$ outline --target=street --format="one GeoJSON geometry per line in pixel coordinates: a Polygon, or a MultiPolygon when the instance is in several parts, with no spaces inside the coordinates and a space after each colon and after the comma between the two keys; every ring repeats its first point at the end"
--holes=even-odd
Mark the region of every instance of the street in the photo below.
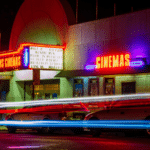
{"type": "Polygon", "coordinates": [[[33,149],[38,150],[99,150],[97,149],[104,150],[110,150],[108,149],[115,150],[144,150],[149,150],[150,148],[149,138],[147,137],[142,136],[132,137],[126,137],[121,134],[118,135],[110,133],[110,134],[107,133],[103,134],[98,138],[94,138],[90,135],[83,134],[78,136],[70,133],[66,134],[65,130],[63,133],[64,134],[58,133],[50,135],[46,134],[39,134],[33,131],[19,131],[18,130],[16,134],[10,134],[6,131],[0,131],[0,146],[1,144],[0,150],[24,149],[25,150],[33,149]]]}

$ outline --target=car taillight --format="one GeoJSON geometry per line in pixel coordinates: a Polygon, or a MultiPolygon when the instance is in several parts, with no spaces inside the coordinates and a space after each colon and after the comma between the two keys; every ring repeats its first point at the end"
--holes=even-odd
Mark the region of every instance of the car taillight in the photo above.
{"type": "Polygon", "coordinates": [[[94,115],[90,114],[87,114],[84,119],[84,120],[88,120],[94,115]]]}
{"type": "Polygon", "coordinates": [[[88,120],[88,116],[85,116],[84,120],[88,120]]]}

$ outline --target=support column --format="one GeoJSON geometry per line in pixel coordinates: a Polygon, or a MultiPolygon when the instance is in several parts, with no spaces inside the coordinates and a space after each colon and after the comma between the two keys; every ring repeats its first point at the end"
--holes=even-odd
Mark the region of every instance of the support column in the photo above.
{"type": "Polygon", "coordinates": [[[35,85],[40,85],[40,69],[33,69],[33,80],[32,87],[33,85],[33,90],[32,94],[33,100],[35,99],[34,92],[35,85]]]}
{"type": "Polygon", "coordinates": [[[116,3],[114,3],[114,16],[116,16],[116,3]]]}
{"type": "Polygon", "coordinates": [[[96,21],[98,18],[98,0],[96,0],[96,21]]]}

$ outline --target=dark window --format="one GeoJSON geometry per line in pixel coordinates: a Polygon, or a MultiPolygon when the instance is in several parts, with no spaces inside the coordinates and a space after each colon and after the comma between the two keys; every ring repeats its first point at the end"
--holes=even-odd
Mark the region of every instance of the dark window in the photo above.
{"type": "Polygon", "coordinates": [[[136,93],[135,87],[136,83],[134,82],[123,82],[122,85],[122,94],[125,94],[136,93]]]}
{"type": "Polygon", "coordinates": [[[0,91],[4,91],[9,92],[9,80],[0,80],[0,91]]]}

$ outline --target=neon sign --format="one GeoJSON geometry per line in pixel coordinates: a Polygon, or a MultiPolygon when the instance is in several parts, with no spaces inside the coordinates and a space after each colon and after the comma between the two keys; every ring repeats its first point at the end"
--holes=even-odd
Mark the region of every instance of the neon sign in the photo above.
{"type": "Polygon", "coordinates": [[[130,66],[133,67],[142,67],[146,65],[147,65],[147,61],[146,58],[138,57],[131,59],[130,66]]]}
{"type": "Polygon", "coordinates": [[[125,67],[130,66],[130,55],[128,54],[122,54],[120,55],[113,55],[98,57],[96,57],[96,69],[106,68],[110,68],[125,67]]]}
{"type": "Polygon", "coordinates": [[[142,61],[132,61],[134,62],[130,62],[130,66],[133,67],[137,67],[144,66],[144,62],[142,61]]]}
{"type": "Polygon", "coordinates": [[[29,49],[30,48],[26,47],[24,49],[24,54],[23,58],[25,58],[23,60],[24,64],[23,65],[24,67],[28,67],[29,65],[29,49]]]}
{"type": "Polygon", "coordinates": [[[19,48],[15,51],[12,51],[10,50],[0,53],[0,71],[6,71],[26,69],[31,69],[35,68],[40,69],[63,69],[63,50],[65,47],[66,46],[48,45],[42,44],[24,43],[25,44],[20,44],[19,48]],[[34,56],[34,52],[35,54],[36,52],[40,53],[38,57],[38,58],[34,56]],[[33,49],[36,49],[36,51],[33,51],[33,49]],[[43,57],[41,61],[41,56],[43,57]],[[41,63],[38,66],[37,64],[41,63]],[[34,67],[33,64],[34,64],[35,64],[34,67]],[[35,65],[37,65],[36,68],[35,65]],[[44,54],[41,54],[42,53],[44,54]],[[31,55],[33,56],[30,56],[31,55]]]}
{"type": "Polygon", "coordinates": [[[9,68],[13,68],[11,67],[15,68],[21,66],[21,56],[14,56],[16,57],[12,57],[4,58],[0,59],[0,69],[9,68]]]}
{"type": "Polygon", "coordinates": [[[92,70],[96,68],[96,65],[88,65],[84,68],[87,70],[92,70]]]}

